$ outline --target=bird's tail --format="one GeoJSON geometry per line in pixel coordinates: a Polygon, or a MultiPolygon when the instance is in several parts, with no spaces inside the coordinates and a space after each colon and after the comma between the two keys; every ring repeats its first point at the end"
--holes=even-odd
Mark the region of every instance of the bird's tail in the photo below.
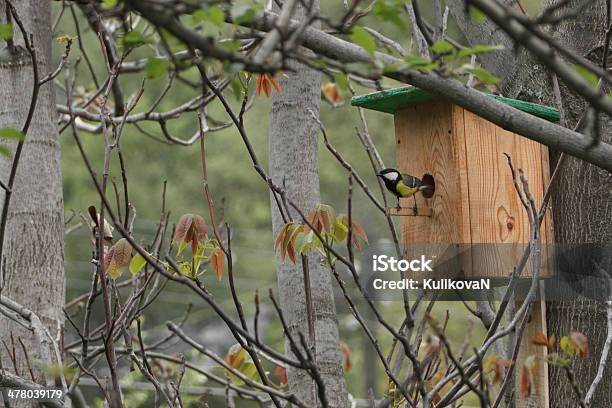
{"type": "Polygon", "coordinates": [[[425,198],[430,198],[434,195],[435,189],[435,182],[434,177],[430,174],[424,174],[421,180],[421,185],[419,188],[419,190],[425,198]]]}

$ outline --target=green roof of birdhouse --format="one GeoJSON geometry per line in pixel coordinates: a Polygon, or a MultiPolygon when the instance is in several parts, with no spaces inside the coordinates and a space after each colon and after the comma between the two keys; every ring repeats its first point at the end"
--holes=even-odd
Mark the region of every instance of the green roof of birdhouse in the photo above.
{"type": "MultiPolygon", "coordinates": [[[[378,92],[352,97],[351,105],[393,114],[399,109],[412,104],[438,99],[438,97],[427,91],[411,86],[394,88],[378,92]]],[[[541,105],[509,98],[489,93],[483,93],[486,95],[501,102],[520,110],[550,121],[555,122],[560,120],[560,114],[556,109],[541,105]]]]}

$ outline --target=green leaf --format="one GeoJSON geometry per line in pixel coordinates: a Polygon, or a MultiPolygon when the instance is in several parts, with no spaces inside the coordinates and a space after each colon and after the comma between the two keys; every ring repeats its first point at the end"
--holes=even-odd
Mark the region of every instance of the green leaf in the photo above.
{"type": "Polygon", "coordinates": [[[407,67],[407,64],[403,63],[395,63],[391,64],[388,64],[383,67],[383,71],[385,74],[398,71],[403,68],[407,67]]]}
{"type": "Polygon", "coordinates": [[[0,145],[0,156],[4,156],[9,158],[13,156],[12,155],[11,151],[8,147],[4,145],[0,145]]]}
{"type": "Polygon", "coordinates": [[[122,38],[121,43],[125,48],[133,48],[141,46],[150,42],[150,39],[146,38],[141,32],[137,31],[131,31],[122,38]]]}
{"type": "Polygon", "coordinates": [[[0,39],[5,41],[9,40],[13,38],[13,28],[12,24],[8,23],[3,23],[5,24],[0,24],[0,39]]]}
{"type": "Polygon", "coordinates": [[[456,49],[455,48],[451,43],[446,40],[439,40],[432,44],[430,48],[434,53],[439,54],[445,54],[454,53],[456,49]]]}
{"type": "Polygon", "coordinates": [[[470,6],[469,9],[469,13],[471,18],[475,23],[480,24],[486,21],[487,17],[482,11],[474,6],[470,6]]]}
{"type": "Polygon", "coordinates": [[[12,128],[0,128],[0,138],[22,141],[25,139],[25,135],[19,130],[12,128]]]}
{"type": "Polygon", "coordinates": [[[459,52],[459,57],[463,57],[473,55],[492,52],[498,50],[504,49],[504,47],[500,45],[493,45],[479,44],[481,45],[476,45],[472,47],[461,49],[459,52]]]}
{"type": "Polygon", "coordinates": [[[348,232],[348,228],[344,223],[346,216],[342,215],[338,215],[340,216],[337,216],[334,224],[333,232],[333,236],[335,240],[339,242],[344,240],[347,238],[348,232]]]}
{"type": "Polygon", "coordinates": [[[156,79],[167,73],[170,63],[166,58],[160,58],[153,57],[149,58],[145,67],[145,71],[147,78],[152,79],[156,79]]]}
{"type": "Polygon", "coordinates": [[[238,75],[236,75],[232,80],[230,84],[233,93],[236,99],[237,100],[241,100],[243,96],[243,91],[245,91],[244,87],[238,75]]]}
{"type": "Polygon", "coordinates": [[[559,344],[562,351],[563,350],[567,355],[571,356],[570,357],[574,355],[575,350],[574,345],[570,340],[568,336],[563,336],[561,339],[559,344]]]}
{"type": "Polygon", "coordinates": [[[118,0],[103,0],[102,5],[103,8],[108,9],[114,8],[118,3],[118,0]]]}
{"type": "Polygon", "coordinates": [[[599,81],[598,77],[595,74],[584,67],[579,65],[574,65],[574,70],[584,79],[591,85],[594,87],[596,87],[599,81]]]}
{"type": "Polygon", "coordinates": [[[362,27],[356,25],[353,30],[351,37],[352,41],[357,44],[364,48],[368,53],[373,54],[376,50],[376,43],[372,35],[368,32],[362,27]]]}
{"type": "Polygon", "coordinates": [[[56,38],[57,43],[64,46],[70,42],[77,40],[78,37],[74,37],[67,35],[61,35],[56,38]]]}
{"type": "Polygon", "coordinates": [[[428,58],[423,57],[418,55],[409,55],[403,58],[409,68],[414,68],[425,71],[429,71],[434,69],[438,67],[438,63],[432,61],[428,58]]]}
{"type": "Polygon", "coordinates": [[[132,275],[135,275],[139,273],[146,264],[147,263],[144,257],[138,253],[131,259],[129,266],[129,270],[132,275]]]}
{"type": "Polygon", "coordinates": [[[189,243],[188,241],[183,241],[179,242],[178,248],[176,256],[178,256],[182,253],[189,243]]]}
{"type": "Polygon", "coordinates": [[[402,30],[406,30],[407,26],[403,19],[399,16],[403,13],[402,12],[403,1],[393,0],[378,0],[375,4],[373,10],[373,14],[378,18],[384,21],[394,24],[402,30]]]}
{"type": "Polygon", "coordinates": [[[234,21],[237,25],[253,22],[256,17],[257,13],[263,9],[263,4],[258,4],[253,5],[247,4],[242,4],[234,6],[231,13],[234,21]]]}
{"type": "Polygon", "coordinates": [[[349,81],[346,75],[342,73],[338,73],[334,75],[334,81],[342,91],[349,92],[350,90],[349,81]]]}
{"type": "MultiPolygon", "coordinates": [[[[217,46],[232,52],[237,52],[240,48],[240,42],[237,40],[226,40],[222,41],[218,41],[217,46]]],[[[237,64],[239,63],[234,63],[237,64]]]]}
{"type": "MultiPolygon", "coordinates": [[[[225,362],[231,367],[252,381],[261,382],[257,369],[251,357],[247,352],[247,351],[238,345],[233,345],[229,350],[225,358],[225,362]]],[[[235,375],[232,371],[225,369],[225,374],[231,381],[233,383],[240,385],[244,384],[244,381],[239,377],[235,375]]]]}
{"type": "Polygon", "coordinates": [[[205,22],[209,22],[219,27],[221,27],[225,22],[225,15],[223,10],[219,7],[215,6],[212,6],[205,9],[201,9],[196,11],[192,14],[193,18],[197,21],[205,22]]]}
{"type": "Polygon", "coordinates": [[[463,70],[473,75],[477,78],[484,83],[494,85],[500,82],[499,78],[498,78],[483,68],[474,66],[470,64],[466,64],[462,66],[463,70]]]}

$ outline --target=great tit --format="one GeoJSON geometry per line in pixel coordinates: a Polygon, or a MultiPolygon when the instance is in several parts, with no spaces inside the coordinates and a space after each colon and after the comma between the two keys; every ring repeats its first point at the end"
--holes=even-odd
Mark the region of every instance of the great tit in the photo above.
{"type": "Polygon", "coordinates": [[[429,198],[433,196],[435,189],[434,177],[426,173],[421,180],[414,176],[400,173],[398,170],[391,168],[386,168],[377,173],[377,176],[381,178],[385,184],[386,188],[397,197],[397,206],[398,210],[401,208],[400,203],[400,198],[414,197],[414,206],[413,210],[416,215],[418,208],[417,207],[415,193],[420,192],[425,198],[429,198]]]}

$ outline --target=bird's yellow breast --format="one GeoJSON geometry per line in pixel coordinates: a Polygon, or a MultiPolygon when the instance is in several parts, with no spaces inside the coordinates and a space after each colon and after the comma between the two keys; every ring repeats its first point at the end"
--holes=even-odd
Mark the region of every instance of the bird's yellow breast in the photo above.
{"type": "Polygon", "coordinates": [[[403,182],[399,181],[401,182],[397,183],[396,189],[400,196],[403,197],[409,197],[415,194],[418,190],[417,188],[413,188],[406,186],[403,182]]]}

